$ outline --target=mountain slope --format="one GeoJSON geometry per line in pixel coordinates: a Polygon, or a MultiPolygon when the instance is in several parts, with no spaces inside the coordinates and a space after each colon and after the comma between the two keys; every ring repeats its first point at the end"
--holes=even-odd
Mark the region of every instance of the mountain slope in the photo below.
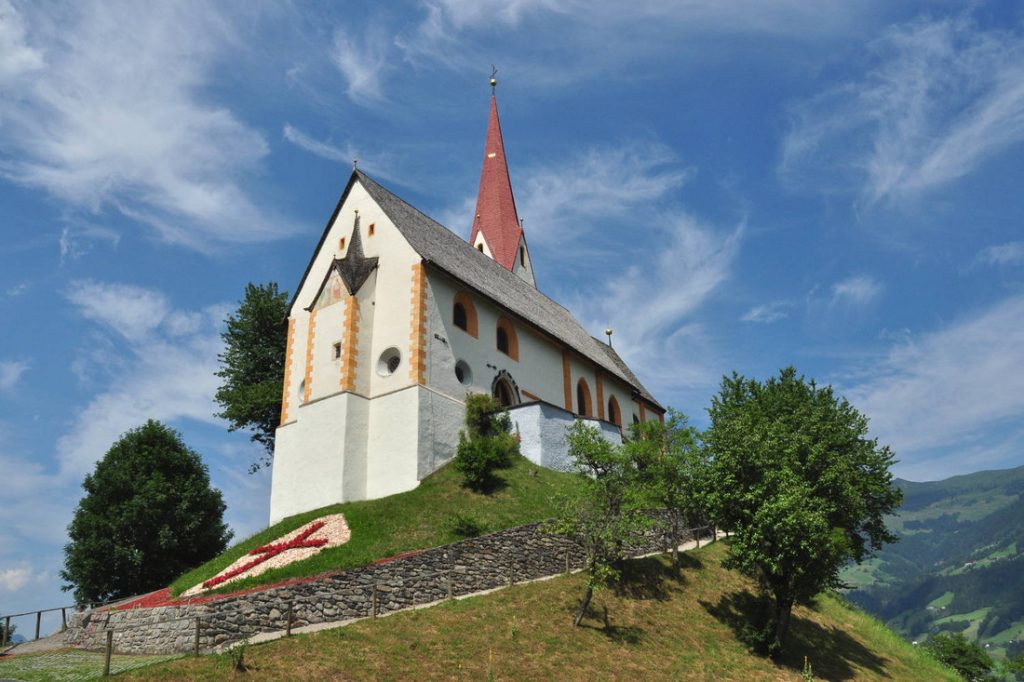
{"type": "Polygon", "coordinates": [[[960,632],[984,645],[997,657],[1024,651],[1024,529],[1024,467],[1008,470],[979,472],[935,482],[920,483],[898,481],[905,494],[904,506],[890,521],[902,541],[886,548],[865,566],[848,568],[843,577],[858,589],[849,594],[850,599],[880,617],[905,636],[919,640],[940,631],[960,632]]]}
{"type": "MultiPolygon", "coordinates": [[[[444,603],[434,607],[356,623],[346,627],[247,648],[244,653],[249,679],[490,679],[532,679],[799,680],[806,655],[818,678],[841,680],[953,680],[957,678],[875,620],[831,596],[820,596],[814,608],[798,607],[794,612],[789,653],[779,665],[748,652],[740,634],[753,615],[752,583],[721,566],[727,547],[721,542],[685,555],[682,574],[673,572],[666,557],[630,562],[629,580],[623,594],[598,593],[594,611],[581,628],[571,628],[571,616],[585,585],[583,574],[515,586],[488,595],[444,603]],[[605,606],[610,624],[603,624],[605,606]]],[[[231,675],[230,654],[181,660],[128,675],[129,680],[221,679],[231,675]]]]}

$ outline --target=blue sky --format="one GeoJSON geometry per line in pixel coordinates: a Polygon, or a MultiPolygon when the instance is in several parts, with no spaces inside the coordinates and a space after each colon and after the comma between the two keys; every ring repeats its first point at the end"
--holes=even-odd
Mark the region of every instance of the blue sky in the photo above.
{"type": "Polygon", "coordinates": [[[121,433],[151,417],[170,423],[204,456],[239,537],[259,529],[267,519],[269,475],[245,473],[257,454],[243,433],[227,433],[212,401],[221,322],[250,280],[294,288],[350,171],[352,159],[400,195],[461,234],[468,235],[486,124],[491,64],[499,68],[499,100],[512,180],[542,290],[570,307],[596,336],[611,324],[616,346],[657,396],[706,425],[705,410],[723,372],[765,377],[788,364],[836,388],[871,418],[873,432],[897,452],[897,474],[917,481],[1024,463],[1024,237],[1024,9],[1017,3],[702,0],[593,3],[568,0],[429,0],[344,7],[333,4],[76,2],[70,5],[0,1],[0,458],[5,521],[0,527],[0,612],[63,603],[57,569],[82,478],[121,433]]]}

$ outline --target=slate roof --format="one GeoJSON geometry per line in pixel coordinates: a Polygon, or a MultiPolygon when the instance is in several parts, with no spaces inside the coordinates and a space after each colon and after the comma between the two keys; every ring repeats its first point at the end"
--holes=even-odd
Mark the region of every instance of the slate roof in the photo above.
{"type": "Polygon", "coordinates": [[[648,402],[663,409],[612,347],[588,334],[568,310],[543,294],[539,290],[476,249],[468,242],[392,193],[360,170],[355,170],[339,205],[339,209],[353,182],[357,179],[424,261],[437,267],[521,318],[566,344],[609,373],[617,377],[632,387],[648,402]]]}

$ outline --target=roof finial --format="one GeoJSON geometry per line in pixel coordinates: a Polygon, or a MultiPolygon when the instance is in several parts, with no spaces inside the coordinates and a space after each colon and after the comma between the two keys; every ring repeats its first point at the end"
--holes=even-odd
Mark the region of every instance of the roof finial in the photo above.
{"type": "Polygon", "coordinates": [[[353,170],[358,170],[358,165],[359,161],[358,157],[354,158],[353,159],[353,170]]]}
{"type": "Polygon", "coordinates": [[[610,326],[605,328],[605,333],[608,339],[608,343],[609,347],[612,347],[612,335],[614,330],[613,330],[610,326]]]}
{"type": "Polygon", "coordinates": [[[492,73],[490,79],[490,84],[492,88],[492,96],[495,94],[497,82],[496,76],[497,72],[496,66],[492,64],[492,73]]]}

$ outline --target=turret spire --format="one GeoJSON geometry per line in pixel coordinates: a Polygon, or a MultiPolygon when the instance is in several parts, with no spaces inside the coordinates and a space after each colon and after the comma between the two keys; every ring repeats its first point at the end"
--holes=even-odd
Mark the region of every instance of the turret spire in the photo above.
{"type": "MultiPolygon", "coordinates": [[[[527,263],[522,229],[517,213],[509,176],[497,107],[496,95],[492,93],[484,158],[470,242],[475,247],[480,247],[502,266],[512,271],[516,270],[517,259],[523,264],[527,263]]],[[[492,90],[497,83],[492,73],[492,90]]]]}

